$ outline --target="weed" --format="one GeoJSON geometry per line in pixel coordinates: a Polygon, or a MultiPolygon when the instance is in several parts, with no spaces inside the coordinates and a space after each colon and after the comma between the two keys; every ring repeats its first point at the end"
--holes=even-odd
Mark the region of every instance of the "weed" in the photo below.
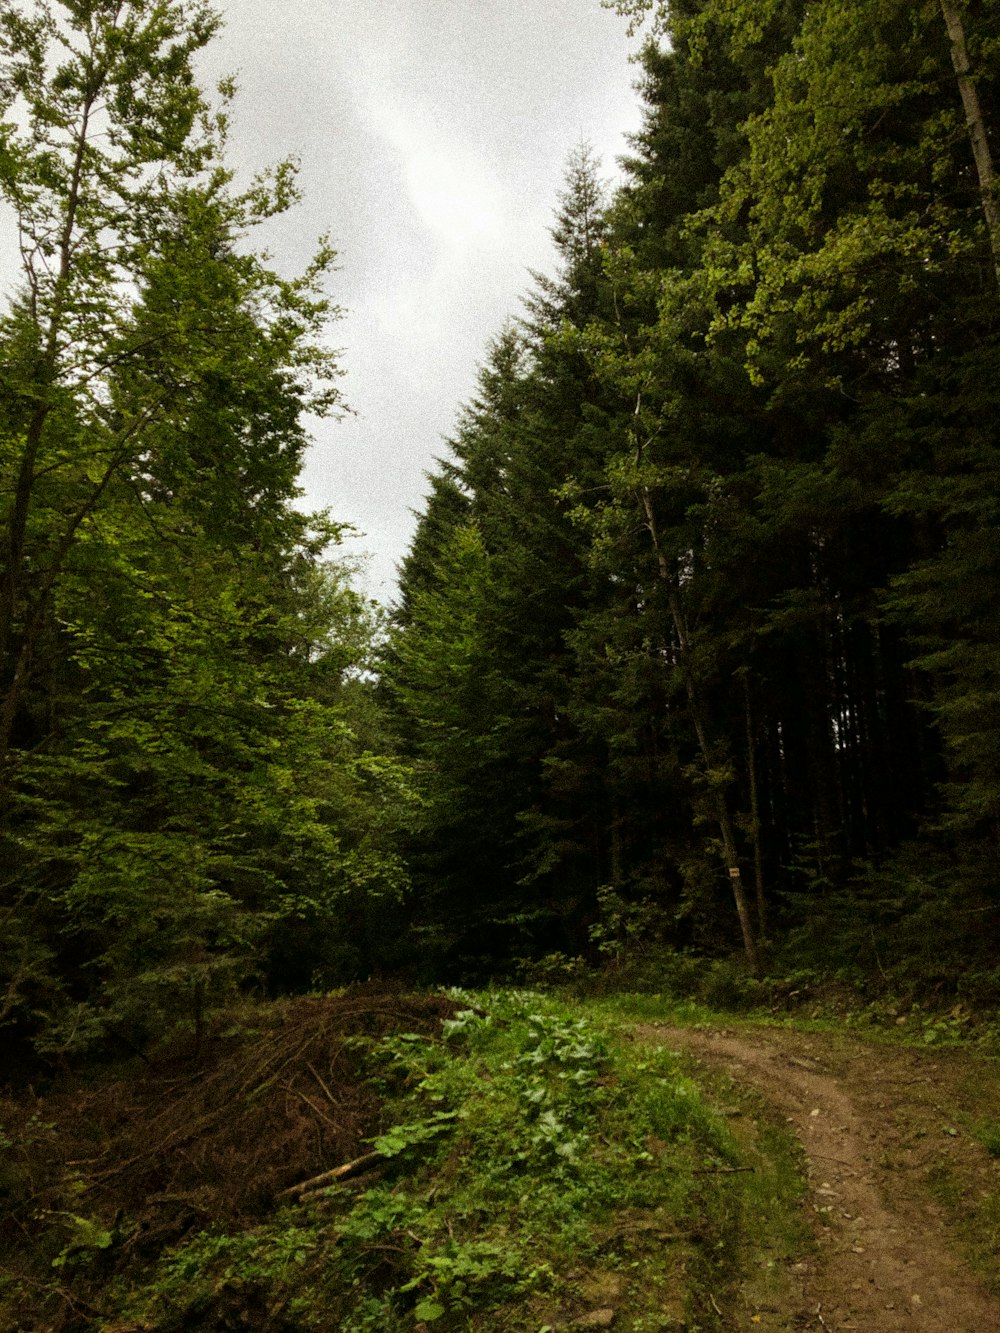
{"type": "Polygon", "coordinates": [[[383,1098],[386,1127],[368,1140],[381,1159],[380,1178],[319,1190],[257,1225],[215,1227],[192,1233],[154,1260],[147,1272],[125,1266],[105,1288],[104,1303],[110,1321],[167,1333],[189,1327],[341,1328],[346,1333],[405,1333],[420,1324],[439,1330],[538,1329],[588,1313],[588,1301],[612,1302],[638,1330],[677,1327],[707,1301],[701,1288],[721,1294],[738,1279],[741,1249],[759,1184],[753,1175],[714,1173],[742,1162],[745,1149],[669,1052],[618,1041],[605,1020],[585,1018],[529,991],[480,995],[451,994],[454,1008],[438,1035],[407,1032],[355,1040],[367,1079],[383,1098]],[[605,1273],[601,1291],[580,1273],[605,1273]]]}

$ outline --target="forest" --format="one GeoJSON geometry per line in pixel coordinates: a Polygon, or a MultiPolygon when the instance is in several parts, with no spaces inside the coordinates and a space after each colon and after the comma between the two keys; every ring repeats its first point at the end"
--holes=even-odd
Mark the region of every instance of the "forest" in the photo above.
{"type": "MultiPolygon", "coordinates": [[[[997,104],[999,16],[995,5],[676,0],[642,59],[644,126],[634,139],[623,186],[605,198],[599,166],[584,146],[571,156],[553,231],[562,267],[536,279],[520,322],[497,337],[437,473],[406,562],[379,689],[425,800],[404,842],[416,917],[450,967],[490,972],[500,956],[615,957],[659,946],[703,957],[742,952],[751,975],[798,965],[996,996],[998,780],[996,386],[1000,228],[988,110],[997,104]]],[[[637,19],[650,5],[620,4],[637,19]]]]}
{"type": "Polygon", "coordinates": [[[927,1247],[895,1263],[946,1294],[882,1289],[858,1255],[917,1242],[928,1224],[920,1185],[995,1293],[1000,1231],[996,1070],[965,1050],[943,1064],[921,1062],[927,1046],[1000,1037],[1000,207],[996,171],[1000,69],[999,0],[604,0],[644,36],[637,70],[643,114],[614,188],[586,142],[570,151],[553,218],[554,271],[533,274],[518,318],[497,332],[433,473],[391,606],[360,593],[337,515],[304,510],[301,472],[313,422],[343,413],[331,238],[296,275],[277,270],[259,236],[300,200],[294,158],[245,183],[226,160],[235,83],[203,90],[195,69],[222,22],[206,0],[20,0],[0,6],[0,219],[20,265],[0,312],[0,1322],[13,1333],[340,1329],[352,1333],[566,1329],[894,1328],[884,1311],[924,1301],[928,1330],[992,1327],[996,1302],[927,1247]],[[855,1119],[906,1185],[880,1240],[856,1229],[881,1206],[857,1192],[855,1119]],[[714,1032],[703,1005],[799,1027],[714,1032]],[[854,1230],[836,1269],[814,1268],[834,1222],[854,1230]],[[847,1048],[842,1032],[864,1021],[885,1045],[847,1048]],[[895,1120],[882,1070],[911,1098],[895,1120]],[[717,1071],[721,1059],[743,1061],[743,1083],[717,1071]]]}
{"type": "Polygon", "coordinates": [[[813,968],[849,981],[995,1001],[1000,813],[998,340],[1000,232],[990,112],[1000,93],[1000,15],[995,4],[694,0],[617,6],[648,29],[640,69],[644,120],[613,193],[585,144],[571,152],[552,227],[560,267],[535,277],[520,320],[498,333],[436,471],[388,614],[359,596],[337,551],[337,519],[297,507],[307,416],[339,412],[338,364],[328,348],[330,243],[297,278],[280,277],[253,245],[254,228],[297,202],[292,162],[239,190],[224,160],[230,85],[214,100],[198,88],[191,65],[220,22],[205,4],[72,0],[4,10],[0,190],[19,237],[21,272],[0,326],[3,541],[0,635],[1,1023],[20,1052],[65,1057],[121,1041],[138,1049],[237,994],[287,995],[376,975],[446,983],[616,967],[651,982],[727,959],[737,980],[813,968]]]}

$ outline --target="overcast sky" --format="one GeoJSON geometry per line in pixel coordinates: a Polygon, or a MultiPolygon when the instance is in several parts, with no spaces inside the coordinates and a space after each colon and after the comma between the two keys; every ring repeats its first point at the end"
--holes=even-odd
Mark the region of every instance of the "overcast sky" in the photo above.
{"type": "Polygon", "coordinates": [[[225,32],[206,55],[205,79],[234,71],[239,82],[231,150],[239,164],[257,168],[293,152],[300,158],[304,201],[267,239],[282,266],[304,263],[318,234],[329,230],[341,258],[331,293],[347,313],[332,335],[343,352],[343,393],[357,415],[317,426],[304,477],[308,503],[354,524],[366,534],[354,547],[371,553],[364,588],[384,602],[392,597],[396,564],[406,549],[426,488],[425,475],[453,427],[459,405],[470,397],[488,341],[516,314],[532,268],[552,271],[553,255],[548,230],[567,155],[582,139],[594,144],[609,176],[640,116],[625,22],[592,0],[224,0],[225,32]]]}
{"type": "MultiPolygon", "coordinates": [[[[470,395],[488,343],[519,310],[531,268],[551,272],[555,261],[548,232],[568,153],[583,140],[597,149],[609,178],[640,115],[625,23],[596,0],[217,0],[227,26],[201,59],[201,78],[206,87],[233,73],[238,81],[229,161],[246,175],[291,154],[300,159],[303,203],[272,226],[264,239],[281,271],[295,272],[307,262],[321,233],[329,233],[340,255],[329,294],[346,311],[330,338],[342,350],[343,392],[355,415],[316,425],[303,480],[309,507],[324,507],[365,534],[349,548],[371,554],[362,587],[381,601],[392,600],[397,562],[404,556],[427,485],[425,477],[470,395]]],[[[10,214],[0,217],[0,272],[6,289],[17,262],[10,214]]]]}

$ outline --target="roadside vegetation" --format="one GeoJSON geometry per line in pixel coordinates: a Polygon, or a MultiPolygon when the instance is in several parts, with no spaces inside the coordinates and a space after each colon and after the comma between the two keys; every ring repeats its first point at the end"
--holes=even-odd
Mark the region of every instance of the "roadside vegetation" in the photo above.
{"type": "Polygon", "coordinates": [[[725,1312],[780,1274],[780,1261],[802,1243],[798,1150],[786,1132],[748,1108],[751,1093],[706,1094],[669,1051],[636,1043],[594,1010],[593,1017],[533,992],[506,992],[391,998],[353,993],[241,1013],[214,1034],[200,1057],[174,1052],[148,1065],[54,1085],[48,1095],[7,1101],[3,1109],[4,1188],[11,1212],[5,1225],[0,1327],[19,1330],[171,1330],[239,1328],[364,1330],[554,1328],[606,1319],[633,1330],[723,1328],[725,1312]],[[325,1171],[354,1163],[340,1182],[325,1171]]]}

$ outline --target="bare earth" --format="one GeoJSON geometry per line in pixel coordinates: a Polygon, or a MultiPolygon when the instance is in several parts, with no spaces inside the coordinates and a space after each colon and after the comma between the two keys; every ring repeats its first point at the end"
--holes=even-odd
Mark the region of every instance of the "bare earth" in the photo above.
{"type": "Polygon", "coordinates": [[[809,1190],[818,1243],[817,1254],[793,1266],[792,1285],[798,1309],[766,1313],[753,1327],[884,1333],[897,1330],[926,1333],[992,1333],[1000,1328],[1000,1303],[972,1273],[957,1254],[954,1216],[935,1201],[927,1182],[935,1170],[961,1182],[958,1207],[1000,1187],[1000,1166],[969,1132],[990,1085],[1000,1094],[1000,1064],[962,1052],[867,1045],[832,1034],[802,1034],[779,1029],[695,1030],[644,1024],[635,1031],[638,1039],[667,1044],[757,1089],[786,1119],[802,1143],[808,1163],[809,1190]]]}

